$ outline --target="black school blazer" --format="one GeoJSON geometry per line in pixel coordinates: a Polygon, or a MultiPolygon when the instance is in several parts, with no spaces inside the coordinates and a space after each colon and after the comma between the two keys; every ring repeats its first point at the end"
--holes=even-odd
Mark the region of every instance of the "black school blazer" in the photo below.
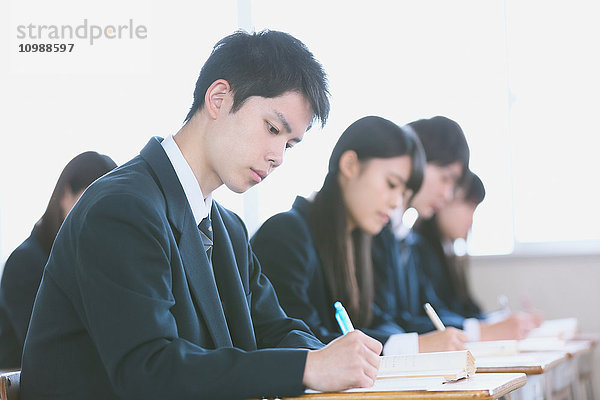
{"type": "Polygon", "coordinates": [[[152,138],[140,155],[92,184],[69,214],[59,232],[49,259],[36,300],[24,350],[21,378],[21,399],[165,399],[240,398],[281,395],[297,395],[303,392],[302,380],[307,351],[298,348],[318,348],[322,345],[302,322],[287,317],[278,304],[272,287],[262,274],[258,263],[249,246],[245,226],[238,216],[213,202],[211,215],[214,234],[213,274],[189,205],[178,179],[158,138],[152,138]]]}

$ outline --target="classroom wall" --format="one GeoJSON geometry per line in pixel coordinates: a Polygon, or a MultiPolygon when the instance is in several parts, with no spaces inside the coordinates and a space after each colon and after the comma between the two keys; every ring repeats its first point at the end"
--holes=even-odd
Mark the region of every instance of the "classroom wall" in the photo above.
{"type": "MultiPolygon", "coordinates": [[[[583,256],[538,256],[524,257],[510,256],[488,257],[473,257],[469,273],[474,295],[486,310],[498,307],[497,297],[504,293],[508,298],[512,309],[522,308],[522,295],[526,294],[533,307],[542,311],[547,318],[578,317],[583,333],[600,333],[600,314],[598,310],[600,303],[600,254],[583,256]]],[[[594,383],[597,394],[600,390],[600,349],[596,348],[594,358],[594,383]]]]}

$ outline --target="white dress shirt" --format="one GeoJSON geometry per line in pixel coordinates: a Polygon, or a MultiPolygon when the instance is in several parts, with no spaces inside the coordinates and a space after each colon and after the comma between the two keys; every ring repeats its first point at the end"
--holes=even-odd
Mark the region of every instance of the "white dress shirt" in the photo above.
{"type": "Polygon", "coordinates": [[[161,144],[167,155],[173,167],[190,206],[197,226],[204,218],[210,214],[212,202],[212,193],[205,197],[201,190],[200,185],[193,172],[171,134],[163,140],[161,144]]]}

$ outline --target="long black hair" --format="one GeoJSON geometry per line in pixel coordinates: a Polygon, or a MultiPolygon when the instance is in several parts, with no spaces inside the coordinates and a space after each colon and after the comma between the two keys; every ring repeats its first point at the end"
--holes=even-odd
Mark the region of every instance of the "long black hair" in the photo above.
{"type": "Polygon", "coordinates": [[[417,135],[423,147],[426,157],[426,162],[435,164],[439,166],[446,166],[459,161],[462,167],[462,175],[461,180],[467,179],[468,171],[470,152],[463,130],[458,123],[444,116],[435,116],[428,119],[422,119],[411,122],[408,125],[417,135]]]}
{"type": "MultiPolygon", "coordinates": [[[[444,251],[444,241],[446,240],[441,232],[436,215],[428,219],[419,219],[414,226],[415,231],[425,238],[432,248],[450,277],[449,285],[454,296],[460,303],[462,308],[470,315],[475,315],[481,313],[481,308],[471,296],[464,266],[459,257],[452,253],[449,254],[444,251]]],[[[471,203],[476,206],[480,204],[485,198],[485,188],[480,178],[473,171],[468,171],[462,183],[458,188],[458,195],[455,200],[471,203]]]]}
{"type": "Polygon", "coordinates": [[[368,327],[372,319],[372,305],[374,294],[374,287],[371,254],[371,237],[358,228],[351,233],[352,248],[348,249],[347,224],[347,212],[338,178],[340,157],[347,151],[351,150],[356,153],[359,161],[364,162],[374,158],[389,158],[407,155],[412,159],[410,176],[406,187],[416,193],[422,183],[425,161],[423,150],[415,135],[407,132],[394,123],[381,117],[369,116],[360,119],[353,123],[342,133],[331,154],[328,172],[322,187],[316,195],[311,207],[311,227],[316,248],[323,266],[325,277],[331,296],[345,304],[351,317],[362,327],[368,327]]]}
{"type": "Polygon", "coordinates": [[[47,207],[37,226],[42,246],[48,256],[59,229],[65,217],[61,206],[61,202],[68,188],[74,195],[79,193],[89,186],[93,181],[116,167],[116,163],[109,157],[93,151],[87,151],[76,156],[66,165],[60,175],[52,194],[47,207]]]}

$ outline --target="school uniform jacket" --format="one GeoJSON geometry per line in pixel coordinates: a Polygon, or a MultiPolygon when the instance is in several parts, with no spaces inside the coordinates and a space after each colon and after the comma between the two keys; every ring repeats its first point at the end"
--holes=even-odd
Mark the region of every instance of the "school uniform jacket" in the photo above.
{"type": "Polygon", "coordinates": [[[372,248],[373,263],[375,276],[375,301],[381,310],[394,318],[395,322],[409,332],[425,333],[436,329],[424,310],[424,303],[429,302],[434,308],[444,324],[462,329],[465,321],[464,317],[447,308],[436,294],[432,284],[422,269],[422,264],[427,261],[418,250],[419,236],[411,231],[406,238],[400,240],[395,238],[388,225],[381,233],[374,238],[372,248]]]}
{"type": "Polygon", "coordinates": [[[158,138],[152,138],[138,157],[100,179],[89,187],[65,220],[54,244],[35,303],[31,322],[25,344],[21,377],[21,399],[193,399],[214,398],[225,399],[302,394],[302,380],[307,351],[298,348],[318,348],[322,346],[302,322],[287,317],[278,304],[272,287],[262,274],[258,263],[249,246],[245,226],[238,216],[213,202],[211,214],[214,237],[214,244],[211,267],[185,194],[158,138]]]}
{"type": "MultiPolygon", "coordinates": [[[[444,261],[435,250],[431,243],[422,235],[416,234],[413,247],[421,260],[420,265],[419,272],[425,275],[422,279],[429,280],[437,297],[442,304],[441,307],[445,308],[453,312],[466,318],[473,318],[482,319],[486,317],[481,311],[481,309],[468,292],[459,294],[453,283],[456,278],[452,275],[462,274],[462,279],[464,279],[465,270],[452,271],[450,265],[444,261]]],[[[459,265],[453,268],[461,268],[459,265]]]]}
{"type": "MultiPolygon", "coordinates": [[[[326,343],[342,335],[335,318],[334,300],[327,287],[322,264],[314,243],[309,225],[309,201],[301,197],[297,197],[291,210],[276,215],[267,220],[255,234],[251,240],[252,247],[260,262],[264,272],[275,287],[280,303],[288,315],[301,319],[306,323],[319,339],[326,343]]],[[[399,326],[375,307],[373,321],[369,327],[354,326],[383,343],[393,334],[405,332],[399,326]]]]}
{"type": "Polygon", "coordinates": [[[30,236],[18,247],[11,254],[5,263],[0,286],[0,369],[12,369],[21,367],[21,356],[35,297],[37,292],[48,256],[43,248],[40,238],[39,228],[35,226],[30,236]]]}

